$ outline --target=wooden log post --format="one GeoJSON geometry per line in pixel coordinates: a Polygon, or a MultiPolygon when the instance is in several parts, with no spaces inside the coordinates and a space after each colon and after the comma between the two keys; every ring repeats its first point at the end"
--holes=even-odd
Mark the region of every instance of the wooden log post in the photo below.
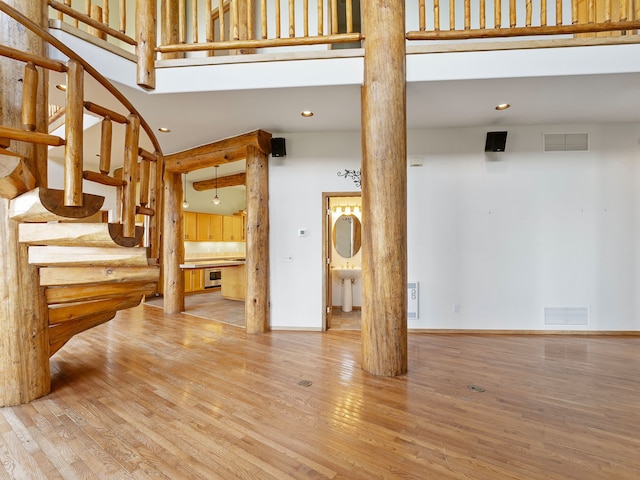
{"type": "Polygon", "coordinates": [[[122,178],[126,183],[123,189],[122,202],[122,213],[123,235],[126,237],[134,237],[135,233],[136,182],[136,169],[138,154],[139,143],[140,121],[139,117],[132,113],[128,118],[129,122],[126,127],[124,156],[122,178]]]}
{"type": "Polygon", "coordinates": [[[36,127],[36,121],[38,77],[38,72],[35,66],[32,62],[28,62],[25,66],[25,69],[23,85],[22,108],[22,124],[25,129],[31,131],[35,131],[36,127]]]}
{"type": "Polygon", "coordinates": [[[64,174],[64,190],[65,194],[64,201],[64,206],[82,206],[83,140],[83,110],[84,85],[83,81],[84,69],[77,61],[70,60],[68,65],[66,102],[65,131],[66,142],[65,147],[64,174]]]}
{"type": "Polygon", "coordinates": [[[150,161],[146,159],[142,159],[139,165],[140,176],[139,185],[139,203],[141,207],[146,207],[149,201],[149,191],[150,169],[150,161]]]}
{"type": "MultiPolygon", "coordinates": [[[[91,18],[95,20],[100,23],[105,24],[103,17],[103,10],[101,6],[95,5],[91,5],[89,14],[91,18]]],[[[88,26],[88,33],[98,38],[103,40],[107,40],[107,36],[106,32],[90,26],[88,26]]]]}
{"type": "Polygon", "coordinates": [[[165,172],[164,178],[163,241],[163,260],[162,264],[164,269],[163,275],[164,311],[168,313],[178,313],[184,310],[185,306],[184,299],[184,276],[179,266],[184,260],[183,226],[182,215],[182,190],[181,173],[165,172]]]}
{"type": "Polygon", "coordinates": [[[137,69],[137,84],[144,88],[151,89],[155,89],[156,78],[155,77],[155,59],[156,37],[156,0],[138,0],[136,3],[136,34],[137,46],[136,50],[138,58],[137,69]]]}
{"type": "Polygon", "coordinates": [[[107,175],[109,174],[111,166],[112,131],[112,122],[109,116],[103,119],[101,126],[101,139],[100,156],[99,169],[102,174],[107,175]]]}
{"type": "MultiPolygon", "coordinates": [[[[236,4],[237,24],[237,40],[248,40],[253,39],[253,28],[251,27],[252,21],[251,16],[253,12],[252,5],[253,0],[237,0],[236,4]]],[[[241,48],[243,49],[230,50],[230,55],[245,54],[252,54],[256,53],[256,48],[241,48]]]]}
{"type": "MultiPolygon", "coordinates": [[[[179,15],[179,0],[163,0],[161,4],[161,44],[165,45],[178,43],[179,39],[179,23],[178,19],[179,15]]],[[[168,52],[160,54],[162,59],[170,59],[181,58],[185,55],[180,52],[168,52]]]]}
{"type": "MultiPolygon", "coordinates": [[[[162,187],[164,158],[156,151],[156,162],[152,164],[150,175],[150,201],[149,205],[155,212],[159,212],[162,205],[162,195],[163,191],[162,187]]],[[[162,229],[162,225],[161,216],[156,214],[149,219],[148,231],[149,243],[149,257],[159,263],[160,249],[160,233],[162,229]]]]}
{"type": "Polygon", "coordinates": [[[245,309],[246,329],[247,333],[258,334],[268,331],[269,327],[269,224],[268,197],[268,153],[263,152],[255,146],[248,146],[246,161],[247,230],[246,247],[246,290],[245,309]]]}
{"type": "Polygon", "coordinates": [[[370,373],[383,376],[398,376],[407,372],[407,288],[406,145],[405,20],[404,1],[371,0],[363,3],[366,38],[364,82],[362,105],[362,141],[363,147],[362,180],[363,220],[362,277],[362,368],[370,373]]]}
{"type": "MultiPolygon", "coordinates": [[[[18,243],[18,223],[9,218],[9,200],[0,197],[0,407],[27,403],[47,394],[50,389],[49,345],[47,323],[47,308],[43,290],[39,285],[37,268],[28,265],[26,251],[27,247],[18,243]]],[[[0,60],[0,83],[2,87],[0,98],[0,124],[17,129],[21,123],[24,64],[2,56],[0,60]]],[[[20,26],[8,16],[3,14],[0,18],[0,44],[43,57],[47,55],[47,46],[43,41],[20,26]]],[[[38,185],[46,185],[47,146],[21,142],[15,145],[14,153],[23,158],[27,169],[38,185]]],[[[46,29],[48,19],[48,4],[39,0],[4,0],[5,4],[18,10],[46,29]]],[[[47,132],[47,92],[48,74],[43,70],[38,80],[36,108],[36,131],[47,132]]]]}

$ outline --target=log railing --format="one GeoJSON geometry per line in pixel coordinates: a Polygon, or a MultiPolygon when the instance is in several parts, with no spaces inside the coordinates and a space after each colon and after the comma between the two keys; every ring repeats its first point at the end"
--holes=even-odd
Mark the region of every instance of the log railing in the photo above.
{"type": "MultiPolygon", "coordinates": [[[[149,257],[157,260],[159,256],[160,213],[155,211],[160,204],[157,197],[160,191],[163,163],[159,143],[150,127],[127,98],[89,64],[61,42],[4,2],[0,2],[0,10],[39,36],[70,59],[67,64],[3,46],[0,47],[0,55],[25,64],[25,73],[23,83],[22,128],[0,127],[0,137],[4,139],[2,151],[11,154],[11,142],[26,142],[56,146],[64,146],[64,189],[61,196],[60,213],[52,212],[62,217],[82,218],[84,212],[89,212],[85,202],[87,194],[83,193],[83,179],[118,188],[116,212],[111,220],[116,242],[124,246],[138,246],[145,232],[144,243],[149,249],[149,257]],[[66,94],[66,103],[62,108],[65,118],[65,138],[42,132],[35,131],[36,104],[33,100],[37,94],[38,74],[43,69],[66,73],[67,77],[66,94]],[[95,172],[85,168],[83,158],[83,115],[85,110],[103,118],[102,125],[99,172],[95,172]],[[95,78],[120,104],[125,113],[120,113],[87,100],[84,93],[84,76],[85,72],[95,78]],[[112,122],[121,123],[126,132],[123,148],[124,173],[118,176],[111,166],[112,134],[112,122]],[[141,133],[147,136],[155,151],[149,152],[139,146],[139,140],[141,133]],[[136,215],[146,215],[144,230],[136,225],[136,215]]],[[[34,185],[15,185],[11,199],[31,189],[34,185]]]]}
{"type": "Polygon", "coordinates": [[[635,0],[469,0],[415,0],[418,4],[418,29],[407,33],[407,40],[451,40],[549,35],[588,35],[593,36],[602,32],[616,32],[620,35],[636,34],[636,30],[640,27],[640,1],[635,0]]]}
{"type": "Polygon", "coordinates": [[[206,0],[203,9],[197,0],[176,0],[167,4],[162,13],[161,23],[162,39],[157,49],[166,58],[185,52],[205,51],[209,55],[225,50],[235,53],[255,53],[257,48],[347,43],[360,41],[362,37],[356,26],[353,0],[271,0],[206,0]],[[178,24],[177,34],[173,29],[178,24]]]}
{"type": "MultiPolygon", "coordinates": [[[[138,59],[138,84],[147,88],[155,88],[155,60],[181,58],[188,54],[192,56],[210,56],[225,53],[236,55],[256,53],[276,47],[297,47],[315,45],[330,45],[346,43],[359,45],[364,36],[360,23],[359,6],[366,0],[284,0],[97,0],[47,0],[55,18],[78,27],[99,38],[105,38],[135,46],[138,59]]],[[[422,40],[452,40],[559,35],[565,36],[636,35],[640,25],[640,0],[406,0],[407,39],[411,41],[422,40]]]]}

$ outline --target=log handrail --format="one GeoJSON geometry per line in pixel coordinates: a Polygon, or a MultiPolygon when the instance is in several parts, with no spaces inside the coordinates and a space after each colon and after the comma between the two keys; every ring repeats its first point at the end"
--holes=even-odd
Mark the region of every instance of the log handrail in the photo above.
{"type": "MultiPolygon", "coordinates": [[[[157,162],[163,158],[158,140],[146,121],[141,117],[134,106],[109,81],[63,43],[6,3],[0,1],[0,11],[4,13],[40,37],[69,58],[68,64],[52,61],[44,57],[29,54],[7,47],[0,48],[0,55],[26,63],[24,94],[32,93],[30,86],[36,83],[37,77],[30,79],[31,71],[37,76],[36,66],[61,72],[67,72],[67,96],[64,110],[66,135],[64,139],[56,136],[30,130],[33,114],[32,105],[23,99],[23,126],[26,130],[0,126],[0,138],[56,146],[65,146],[65,173],[64,208],[80,208],[88,195],[82,193],[82,180],[85,179],[118,188],[119,193],[124,192],[120,211],[125,212],[124,218],[117,217],[116,221],[124,220],[123,230],[125,239],[140,238],[139,227],[135,226],[135,212],[139,206],[143,215],[154,216],[155,212],[148,204],[158,205],[154,197],[160,191],[157,185],[150,185],[150,162],[157,162]],[[143,157],[142,163],[146,165],[142,186],[147,190],[139,193],[140,205],[136,205],[136,193],[135,182],[109,177],[111,146],[111,121],[125,124],[128,131],[134,132],[126,142],[125,153],[129,165],[135,165],[138,157],[143,157]],[[82,113],[84,109],[103,117],[100,172],[82,171],[82,113]],[[129,113],[127,117],[105,107],[84,100],[83,76],[85,72],[95,78],[129,113]],[[156,150],[152,153],[138,146],[138,131],[141,126],[156,150]],[[131,121],[135,122],[135,129],[131,130],[131,121]]],[[[159,238],[150,238],[153,252],[159,238]]],[[[157,227],[149,223],[150,230],[159,231],[157,227]]],[[[155,166],[153,180],[158,178],[155,166]]]]}

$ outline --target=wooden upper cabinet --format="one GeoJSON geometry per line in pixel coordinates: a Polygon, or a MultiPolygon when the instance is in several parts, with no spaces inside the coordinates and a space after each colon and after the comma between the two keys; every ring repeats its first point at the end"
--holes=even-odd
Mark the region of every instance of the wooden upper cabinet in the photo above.
{"type": "Polygon", "coordinates": [[[204,213],[197,213],[197,241],[223,241],[222,230],[222,216],[220,215],[204,213]]]}
{"type": "Polygon", "coordinates": [[[197,214],[194,212],[184,212],[183,233],[185,241],[197,241],[197,214]]]}
{"type": "Polygon", "coordinates": [[[223,241],[232,242],[241,242],[245,241],[245,225],[244,216],[236,215],[232,216],[192,212],[184,212],[184,241],[200,241],[219,242],[223,241]]]}
{"type": "Polygon", "coordinates": [[[210,227],[212,235],[212,241],[223,241],[223,216],[219,215],[213,214],[210,219],[210,227]]]}
{"type": "Polygon", "coordinates": [[[236,215],[232,216],[223,216],[223,241],[238,242],[242,242],[246,240],[245,238],[244,217],[240,215],[236,215]]]}

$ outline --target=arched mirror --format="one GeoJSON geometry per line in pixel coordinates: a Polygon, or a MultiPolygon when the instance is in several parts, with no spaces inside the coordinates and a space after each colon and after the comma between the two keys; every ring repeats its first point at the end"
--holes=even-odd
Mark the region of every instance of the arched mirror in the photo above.
{"type": "Polygon", "coordinates": [[[339,255],[345,258],[351,258],[359,252],[361,245],[361,224],[359,219],[354,215],[341,215],[336,221],[333,230],[333,240],[334,246],[339,255]]]}

